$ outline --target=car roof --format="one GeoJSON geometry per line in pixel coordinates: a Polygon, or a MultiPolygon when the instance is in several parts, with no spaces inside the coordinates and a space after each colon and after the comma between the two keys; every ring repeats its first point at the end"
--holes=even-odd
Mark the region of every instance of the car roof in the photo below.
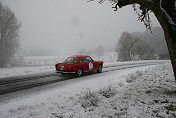
{"type": "Polygon", "coordinates": [[[90,57],[86,55],[74,55],[69,57],[73,57],[79,59],[85,57],[90,57]]]}

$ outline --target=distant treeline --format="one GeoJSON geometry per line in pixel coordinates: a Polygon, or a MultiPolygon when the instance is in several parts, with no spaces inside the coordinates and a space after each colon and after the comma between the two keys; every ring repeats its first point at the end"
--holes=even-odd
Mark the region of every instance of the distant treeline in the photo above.
{"type": "Polygon", "coordinates": [[[153,27],[152,30],[152,34],[151,32],[147,30],[144,32],[134,32],[136,33],[123,32],[121,36],[116,45],[116,50],[118,57],[118,61],[123,61],[140,60],[144,60],[161,59],[169,59],[169,56],[167,47],[166,42],[164,38],[164,34],[162,29],[159,27],[153,27]]]}

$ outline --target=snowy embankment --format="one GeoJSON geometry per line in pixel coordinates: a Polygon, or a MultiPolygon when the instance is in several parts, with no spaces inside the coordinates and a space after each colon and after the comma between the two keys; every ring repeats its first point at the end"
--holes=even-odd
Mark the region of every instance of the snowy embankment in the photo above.
{"type": "Polygon", "coordinates": [[[172,118],[176,117],[176,85],[172,71],[172,68],[170,64],[163,64],[163,65],[143,67],[139,67],[105,73],[81,77],[74,80],[68,80],[70,83],[44,92],[36,95],[32,95],[21,98],[16,99],[12,101],[5,103],[0,103],[0,117],[5,118],[70,118],[116,118],[120,117],[125,118],[153,118],[157,117],[164,118],[172,118]]]}

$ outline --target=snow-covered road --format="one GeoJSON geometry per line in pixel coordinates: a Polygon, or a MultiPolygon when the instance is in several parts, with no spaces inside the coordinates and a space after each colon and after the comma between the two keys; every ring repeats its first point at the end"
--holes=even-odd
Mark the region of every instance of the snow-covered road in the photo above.
{"type": "MultiPolygon", "coordinates": [[[[50,71],[52,72],[47,71],[49,72],[40,73],[33,75],[28,75],[18,76],[2,78],[0,80],[0,94],[2,94],[24,89],[39,86],[49,84],[56,82],[60,82],[61,81],[69,79],[67,78],[69,77],[64,77],[59,74],[55,73],[55,71],[50,71]]],[[[109,63],[105,63],[104,65],[103,72],[115,71],[116,70],[130,68],[149,65],[153,65],[165,63],[169,62],[167,61],[155,61],[151,60],[153,61],[143,61],[125,62],[109,63]]]]}

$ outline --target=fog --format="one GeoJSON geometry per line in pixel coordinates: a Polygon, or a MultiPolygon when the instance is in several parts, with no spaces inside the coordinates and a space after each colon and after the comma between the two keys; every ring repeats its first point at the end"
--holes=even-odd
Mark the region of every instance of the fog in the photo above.
{"type": "MultiPolygon", "coordinates": [[[[9,7],[15,14],[17,18],[21,22],[20,35],[19,33],[21,44],[20,42],[22,50],[39,49],[43,49],[55,51],[63,54],[70,51],[75,51],[83,48],[88,50],[93,49],[100,45],[101,45],[107,48],[111,48],[115,47],[115,45],[122,32],[126,31],[131,32],[142,31],[146,30],[145,26],[139,21],[137,21],[137,16],[133,10],[132,6],[129,6],[122,8],[115,12],[112,8],[111,3],[107,2],[100,4],[96,1],[92,2],[88,2],[85,0],[0,0],[3,4],[9,7]]],[[[159,26],[158,22],[153,14],[151,17],[153,26],[159,26]]]]}

